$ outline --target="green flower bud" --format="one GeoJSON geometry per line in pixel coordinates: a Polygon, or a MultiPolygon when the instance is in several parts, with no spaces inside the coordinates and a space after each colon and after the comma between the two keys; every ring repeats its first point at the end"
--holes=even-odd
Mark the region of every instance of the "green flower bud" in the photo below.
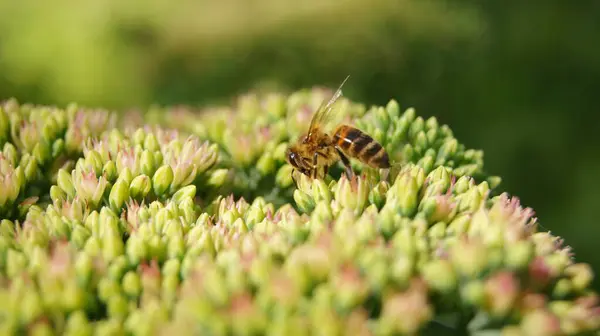
{"type": "Polygon", "coordinates": [[[107,161],[104,165],[102,169],[102,174],[108,181],[112,182],[116,180],[118,178],[119,174],[118,175],[116,164],[112,161],[107,161]]]}
{"type": "Polygon", "coordinates": [[[41,165],[48,161],[51,157],[51,150],[50,146],[47,142],[43,141],[38,143],[34,146],[32,153],[33,157],[36,159],[38,164],[41,165]]]}
{"type": "Polygon", "coordinates": [[[254,205],[250,207],[249,211],[246,212],[246,215],[244,221],[249,229],[252,230],[254,226],[254,225],[262,221],[265,217],[265,215],[261,207],[254,205]]]}
{"type": "MultiPolygon", "coordinates": [[[[99,336],[122,335],[124,333],[121,321],[121,318],[113,318],[106,320],[102,320],[95,323],[95,327],[94,336],[99,336]]],[[[114,307],[118,316],[121,312],[115,308],[121,308],[117,306],[118,307],[114,307]]],[[[121,303],[117,301],[116,303],[121,303]]]]}
{"type": "Polygon", "coordinates": [[[63,139],[57,139],[57,140],[53,142],[50,151],[51,149],[51,158],[57,158],[62,154],[64,153],[65,149],[65,143],[63,139]]]}
{"type": "Polygon", "coordinates": [[[169,238],[167,249],[167,254],[169,258],[182,258],[185,254],[186,251],[185,242],[182,235],[178,236],[172,235],[170,240],[169,238]]]}
{"type": "Polygon", "coordinates": [[[142,288],[140,279],[137,273],[132,271],[128,271],[124,276],[122,280],[122,284],[123,292],[133,298],[139,297],[142,288]]]}
{"type": "Polygon", "coordinates": [[[129,309],[127,300],[121,295],[113,295],[108,298],[107,307],[108,315],[113,318],[123,319],[127,316],[129,309]]]}
{"type": "Polygon", "coordinates": [[[291,165],[287,164],[285,164],[278,170],[275,179],[277,184],[282,187],[288,187],[294,184],[291,174],[294,169],[291,165]]]}
{"type": "Polygon", "coordinates": [[[564,298],[571,294],[573,290],[573,286],[570,280],[566,279],[561,279],[556,282],[552,291],[552,297],[557,298],[564,298]]]}
{"type": "Polygon", "coordinates": [[[113,186],[110,192],[109,197],[109,204],[112,210],[118,213],[120,212],[125,203],[129,198],[129,186],[127,182],[119,178],[113,186]]]}
{"type": "Polygon", "coordinates": [[[179,284],[179,276],[177,275],[167,275],[163,278],[162,285],[162,294],[164,298],[170,299],[172,300],[175,296],[176,295],[179,284]]]}
{"type": "Polygon", "coordinates": [[[131,198],[136,199],[143,199],[150,192],[151,188],[151,183],[150,178],[146,175],[139,175],[133,179],[130,186],[129,191],[131,198]]]}
{"type": "Polygon", "coordinates": [[[310,213],[314,208],[315,206],[315,202],[313,198],[309,195],[303,191],[299,189],[295,189],[293,195],[295,203],[296,203],[300,210],[306,213],[310,213]]]}
{"type": "Polygon", "coordinates": [[[160,146],[158,141],[153,133],[148,133],[145,138],[144,141],[144,149],[145,149],[152,152],[158,151],[160,150],[160,146]]]}
{"type": "Polygon", "coordinates": [[[471,188],[466,192],[456,197],[458,201],[458,212],[472,212],[476,211],[479,207],[482,199],[482,196],[477,188],[471,188]]]}
{"type": "Polygon", "coordinates": [[[509,267],[518,270],[526,268],[532,259],[534,255],[534,247],[531,241],[519,241],[512,244],[506,246],[504,251],[505,257],[505,264],[509,267]]]}
{"type": "Polygon", "coordinates": [[[228,178],[229,176],[229,170],[227,169],[217,169],[213,171],[212,171],[208,179],[208,180],[207,184],[212,187],[219,187],[223,185],[228,178]]]}
{"type": "Polygon", "coordinates": [[[67,195],[66,194],[59,186],[53,185],[50,189],[50,197],[53,203],[59,205],[57,206],[61,206],[67,199],[67,195]]]}
{"type": "Polygon", "coordinates": [[[500,184],[502,180],[500,177],[496,176],[490,176],[492,177],[488,177],[487,181],[490,189],[494,189],[500,184]]]}
{"type": "Polygon", "coordinates": [[[89,322],[85,313],[81,309],[69,314],[66,325],[65,330],[65,335],[72,336],[92,336],[92,327],[89,322]]]}
{"type": "Polygon", "coordinates": [[[6,256],[6,272],[8,276],[12,278],[16,276],[21,272],[26,269],[27,259],[23,254],[12,249],[8,249],[6,256]]]}
{"type": "Polygon", "coordinates": [[[440,147],[438,151],[435,163],[436,165],[440,166],[453,158],[458,149],[458,141],[454,138],[447,138],[444,142],[440,147]]]}
{"type": "Polygon", "coordinates": [[[335,197],[336,199],[342,207],[353,209],[355,214],[361,214],[365,206],[370,188],[368,182],[362,177],[357,177],[357,180],[349,181],[344,174],[338,183],[335,190],[335,197]]]}
{"type": "Polygon", "coordinates": [[[461,298],[465,303],[474,307],[480,307],[483,305],[485,298],[485,286],[481,280],[470,280],[462,286],[460,290],[460,294],[461,298]]]}
{"type": "Polygon", "coordinates": [[[80,309],[84,307],[86,293],[85,293],[83,288],[82,288],[74,281],[69,281],[63,289],[62,300],[62,304],[64,308],[68,311],[74,311],[80,309]]]}
{"type": "Polygon", "coordinates": [[[153,235],[148,242],[148,249],[149,255],[151,259],[155,259],[159,261],[165,260],[167,255],[167,247],[165,243],[161,238],[161,237],[157,235],[153,235]]]}
{"type": "Polygon", "coordinates": [[[416,178],[408,174],[405,173],[398,176],[396,181],[387,194],[387,202],[398,205],[400,213],[404,216],[411,217],[417,212],[418,192],[418,188],[416,178]]]}
{"type": "Polygon", "coordinates": [[[87,167],[91,167],[95,174],[98,175],[102,174],[103,167],[104,163],[102,158],[101,156],[97,151],[93,150],[89,150],[85,155],[85,163],[87,167]]]}
{"type": "Polygon", "coordinates": [[[474,184],[471,178],[467,176],[461,176],[456,182],[453,189],[453,193],[456,195],[459,195],[464,193],[468,191],[474,184]]]}
{"type": "Polygon", "coordinates": [[[127,256],[132,264],[139,264],[143,260],[147,260],[149,253],[149,248],[147,242],[143,239],[136,235],[134,235],[128,239],[126,247],[126,252],[127,256]]]}
{"type": "Polygon", "coordinates": [[[137,128],[133,134],[131,138],[132,139],[134,144],[137,145],[143,145],[146,137],[146,135],[143,128],[137,128]]]}
{"type": "Polygon", "coordinates": [[[263,153],[263,154],[258,160],[256,164],[256,167],[259,172],[264,176],[269,174],[274,171],[276,167],[275,162],[275,161],[271,152],[267,151],[263,153]]]}
{"type": "Polygon", "coordinates": [[[41,323],[37,323],[33,324],[33,325],[29,331],[31,336],[50,336],[54,335],[53,331],[49,323],[45,322],[39,322],[41,323]]]}
{"type": "Polygon", "coordinates": [[[575,290],[582,291],[589,287],[592,281],[594,276],[593,272],[591,268],[588,264],[580,263],[572,264],[565,268],[566,275],[570,277],[575,290]]]}
{"type": "Polygon", "coordinates": [[[170,186],[173,179],[173,171],[170,166],[164,165],[157,170],[152,179],[153,190],[155,194],[160,196],[164,194],[170,186]]]}
{"type": "Polygon", "coordinates": [[[71,180],[71,176],[65,170],[61,169],[60,168],[58,172],[57,181],[58,187],[68,195],[70,199],[74,198],[75,194],[75,189],[73,185],[71,180]]]}
{"type": "Polygon", "coordinates": [[[84,227],[80,225],[76,225],[73,229],[71,233],[71,239],[70,239],[73,244],[79,248],[83,248],[84,247],[87,240],[91,235],[91,233],[84,227]]]}
{"type": "Polygon", "coordinates": [[[484,246],[480,240],[472,240],[468,241],[463,239],[455,243],[451,250],[451,259],[454,266],[458,273],[465,276],[473,278],[477,276],[484,271],[488,261],[488,251],[485,245],[484,246]]]}
{"type": "Polygon", "coordinates": [[[118,257],[123,254],[124,250],[124,244],[121,237],[114,233],[112,234],[105,234],[102,241],[102,254],[105,260],[110,261],[118,257]]]}
{"type": "Polygon", "coordinates": [[[22,166],[24,175],[26,181],[32,181],[37,176],[39,171],[38,167],[38,163],[36,159],[32,156],[26,153],[22,158],[21,161],[20,166],[22,166]]]}
{"type": "Polygon", "coordinates": [[[152,152],[148,150],[144,150],[141,154],[140,163],[140,172],[148,176],[152,176],[155,172],[156,168],[156,164],[155,159],[153,152],[152,152]]]}
{"type": "Polygon", "coordinates": [[[467,232],[468,231],[471,220],[471,215],[467,214],[462,214],[453,219],[449,225],[448,226],[447,233],[455,236],[459,236],[467,232]]]}
{"type": "Polygon", "coordinates": [[[173,202],[178,203],[187,198],[192,199],[195,197],[196,193],[196,186],[194,185],[189,185],[180,189],[176,192],[175,193],[172,198],[173,202]]]}
{"type": "Polygon", "coordinates": [[[424,266],[422,271],[425,280],[429,286],[438,291],[442,293],[447,294],[453,291],[457,284],[457,279],[455,275],[451,265],[448,261],[442,260],[436,260],[428,263],[424,266]]]}
{"type": "Polygon", "coordinates": [[[33,322],[43,314],[43,303],[41,298],[36,290],[27,290],[23,292],[19,300],[19,308],[20,308],[18,313],[21,320],[24,324],[28,324],[33,322]]]}
{"type": "Polygon", "coordinates": [[[75,264],[75,272],[79,282],[83,284],[87,284],[91,277],[93,265],[92,264],[92,259],[85,253],[80,253],[77,257],[75,264]]]}

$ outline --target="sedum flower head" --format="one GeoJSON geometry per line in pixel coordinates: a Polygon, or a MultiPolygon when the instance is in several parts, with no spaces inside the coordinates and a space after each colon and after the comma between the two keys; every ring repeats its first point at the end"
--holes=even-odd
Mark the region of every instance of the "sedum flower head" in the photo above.
{"type": "Polygon", "coordinates": [[[323,88],[288,94],[247,94],[231,107],[217,107],[198,113],[185,107],[158,108],[124,121],[128,128],[117,127],[116,114],[71,105],[63,109],[6,102],[0,106],[0,294],[0,328],[4,333],[93,334],[314,334],[392,335],[403,334],[451,334],[459,330],[475,334],[554,335],[588,334],[600,329],[600,307],[597,294],[591,289],[594,273],[589,265],[576,262],[571,248],[550,232],[541,232],[532,209],[522,206],[517,198],[498,191],[499,178],[484,173],[482,152],[464,147],[436,118],[422,119],[413,108],[401,111],[397,102],[368,109],[345,98],[336,103],[337,121],[353,124],[370,134],[386,148],[394,164],[388,172],[377,171],[352,160],[355,178],[348,180],[340,163],[331,167],[329,176],[315,180],[299,174],[297,189],[291,177],[292,169],[285,161],[285,149],[304,132],[314,110],[331,92],[323,88]]]}

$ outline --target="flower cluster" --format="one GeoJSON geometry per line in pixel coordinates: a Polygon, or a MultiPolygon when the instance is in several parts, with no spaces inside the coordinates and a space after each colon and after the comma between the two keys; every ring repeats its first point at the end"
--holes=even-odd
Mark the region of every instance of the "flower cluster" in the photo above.
{"type": "Polygon", "coordinates": [[[482,333],[500,333],[508,335],[576,335],[600,330],[600,301],[590,286],[594,274],[588,265],[576,262],[570,248],[559,238],[540,230],[532,209],[521,206],[518,198],[496,192],[499,178],[485,175],[481,152],[466,149],[456,141],[447,126],[438,126],[434,119],[423,121],[410,109],[401,114],[395,102],[368,110],[344,99],[340,104],[344,116],[381,141],[397,164],[387,175],[354,164],[357,174],[349,181],[340,168],[324,181],[300,176],[297,190],[289,179],[289,168],[282,153],[311,117],[306,111],[320,103],[325,91],[299,91],[289,96],[244,97],[236,109],[222,109],[198,116],[183,108],[169,111],[180,116],[167,125],[180,130],[149,126],[156,116],[146,115],[148,125],[112,128],[111,117],[93,110],[19,106],[13,101],[2,105],[0,117],[0,253],[0,333],[88,335],[142,334],[277,335],[370,335],[482,333]]]}

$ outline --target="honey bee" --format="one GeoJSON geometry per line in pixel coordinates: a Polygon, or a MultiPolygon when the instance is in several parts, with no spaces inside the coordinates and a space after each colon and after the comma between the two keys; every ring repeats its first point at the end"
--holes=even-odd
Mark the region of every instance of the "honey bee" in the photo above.
{"type": "Polygon", "coordinates": [[[286,161],[293,167],[292,178],[297,185],[294,175],[295,169],[311,178],[323,178],[327,175],[329,167],[341,160],[344,166],[348,179],[352,179],[353,173],[349,158],[354,158],[367,165],[374,168],[385,169],[390,168],[389,156],[384,148],[370,136],[362,131],[352,126],[343,124],[336,127],[331,137],[322,127],[331,116],[334,104],[342,95],[342,88],[349,76],[341,84],[328,102],[324,100],[312,117],[307,133],[286,150],[286,161]]]}

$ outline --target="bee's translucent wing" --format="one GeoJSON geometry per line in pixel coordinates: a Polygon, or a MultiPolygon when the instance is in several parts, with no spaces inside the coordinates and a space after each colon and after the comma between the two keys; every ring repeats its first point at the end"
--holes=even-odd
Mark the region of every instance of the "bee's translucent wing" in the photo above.
{"type": "Polygon", "coordinates": [[[350,76],[347,76],[344,80],[340,85],[331,98],[327,102],[324,100],[313,116],[308,130],[307,139],[311,139],[310,138],[313,132],[326,122],[331,115],[332,108],[334,103],[342,96],[342,88],[343,86],[350,76]]]}

